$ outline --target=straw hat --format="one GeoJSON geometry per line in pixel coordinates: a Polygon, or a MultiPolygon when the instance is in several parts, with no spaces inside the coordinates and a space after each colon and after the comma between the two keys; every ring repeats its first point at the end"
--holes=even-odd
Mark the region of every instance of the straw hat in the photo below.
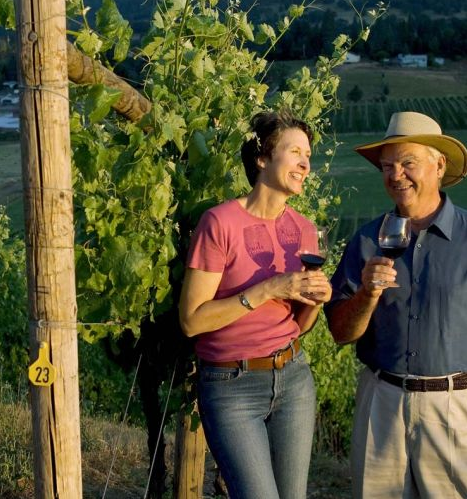
{"type": "Polygon", "coordinates": [[[355,147],[355,151],[374,164],[377,168],[381,170],[380,159],[381,148],[386,144],[399,143],[416,143],[433,147],[446,156],[446,171],[442,181],[442,186],[446,187],[454,185],[461,181],[467,174],[467,149],[461,142],[450,136],[443,135],[440,127],[436,121],[426,115],[415,112],[400,112],[392,114],[384,139],[380,141],[355,147]]]}

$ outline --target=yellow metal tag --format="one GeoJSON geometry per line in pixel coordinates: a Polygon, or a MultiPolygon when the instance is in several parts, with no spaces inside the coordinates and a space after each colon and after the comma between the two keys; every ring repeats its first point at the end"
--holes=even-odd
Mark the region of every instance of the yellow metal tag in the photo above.
{"type": "Polygon", "coordinates": [[[37,360],[33,364],[29,366],[28,373],[28,377],[32,384],[39,386],[50,386],[55,381],[56,375],[56,368],[49,362],[49,350],[47,342],[41,342],[39,349],[39,355],[37,360]]]}

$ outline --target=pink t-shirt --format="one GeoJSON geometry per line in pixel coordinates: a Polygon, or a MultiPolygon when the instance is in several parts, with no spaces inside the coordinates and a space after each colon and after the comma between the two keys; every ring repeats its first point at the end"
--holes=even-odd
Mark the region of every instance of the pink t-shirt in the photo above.
{"type": "MultiPolygon", "coordinates": [[[[312,223],[288,206],[280,217],[271,220],[255,217],[245,210],[237,200],[231,200],[206,211],[203,215],[192,238],[187,261],[187,267],[205,271],[223,273],[222,277],[214,299],[220,299],[237,294],[255,284],[279,273],[301,270],[301,263],[298,255],[300,250],[316,251],[317,247],[316,228],[312,223]]],[[[202,334],[197,337],[196,350],[198,356],[203,359],[213,361],[238,360],[266,356],[285,346],[300,334],[299,327],[294,318],[290,300],[275,299],[268,301],[229,325],[215,331],[202,334]]]]}

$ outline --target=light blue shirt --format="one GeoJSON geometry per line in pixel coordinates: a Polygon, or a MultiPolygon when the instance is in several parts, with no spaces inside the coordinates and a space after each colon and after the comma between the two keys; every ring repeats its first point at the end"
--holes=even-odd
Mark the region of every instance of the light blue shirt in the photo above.
{"type": "MultiPolygon", "coordinates": [[[[374,370],[380,369],[398,373],[431,376],[439,376],[460,371],[467,371],[467,211],[453,205],[449,198],[442,192],[445,201],[441,210],[428,228],[416,235],[412,234],[410,246],[402,257],[395,260],[396,280],[400,287],[384,290],[365,333],[357,342],[357,355],[360,360],[374,370]]],[[[376,255],[381,255],[377,242],[379,229],[383,217],[381,216],[359,229],[347,246],[340,263],[331,281],[333,288],[333,297],[325,307],[326,315],[330,314],[333,306],[337,301],[351,298],[361,285],[361,273],[366,261],[376,255]]]]}

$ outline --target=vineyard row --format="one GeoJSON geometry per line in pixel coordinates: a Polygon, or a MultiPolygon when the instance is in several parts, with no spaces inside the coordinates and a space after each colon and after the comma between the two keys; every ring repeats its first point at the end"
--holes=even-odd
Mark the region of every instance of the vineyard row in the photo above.
{"type": "Polygon", "coordinates": [[[467,128],[467,96],[448,96],[444,97],[434,97],[389,99],[384,102],[377,102],[368,100],[355,103],[344,103],[342,108],[336,112],[333,121],[333,126],[336,131],[341,133],[352,132],[365,132],[384,131],[393,112],[404,111],[416,111],[429,115],[439,122],[443,130],[458,130],[467,128]]]}

